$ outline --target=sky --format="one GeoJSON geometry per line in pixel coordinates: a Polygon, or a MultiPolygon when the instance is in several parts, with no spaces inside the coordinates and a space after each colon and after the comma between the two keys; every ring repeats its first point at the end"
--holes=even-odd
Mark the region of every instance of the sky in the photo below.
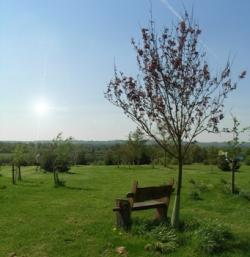
{"type": "MultiPolygon", "coordinates": [[[[250,41],[250,1],[246,0],[237,1],[233,0],[151,0],[151,4],[149,0],[62,0],[0,0],[0,140],[46,140],[54,138],[59,132],[63,132],[64,137],[71,136],[76,139],[83,140],[103,140],[126,139],[130,131],[137,127],[124,115],[122,111],[108,102],[103,96],[108,83],[113,76],[114,61],[119,69],[128,74],[135,75],[137,70],[135,53],[131,44],[132,37],[139,41],[141,27],[148,26],[149,22],[151,5],[157,29],[160,33],[164,26],[170,26],[177,21],[179,14],[183,13],[184,8],[189,11],[193,9],[195,17],[202,30],[201,40],[206,51],[209,63],[215,72],[219,71],[230,57],[233,61],[233,73],[235,77],[243,70],[248,70],[250,75],[250,53],[249,49],[250,41]]],[[[230,112],[237,116],[243,127],[250,124],[249,112],[250,108],[250,80],[248,75],[239,85],[237,90],[225,101],[225,114],[226,118],[221,125],[225,127],[230,126],[230,112]]],[[[222,141],[227,139],[224,135],[205,134],[200,136],[199,141],[222,141]]]]}

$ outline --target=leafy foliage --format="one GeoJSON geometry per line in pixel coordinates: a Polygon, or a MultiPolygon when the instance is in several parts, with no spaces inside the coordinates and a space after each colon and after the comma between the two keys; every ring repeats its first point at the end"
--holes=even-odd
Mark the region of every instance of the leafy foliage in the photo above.
{"type": "Polygon", "coordinates": [[[230,244],[233,239],[233,235],[230,229],[224,225],[214,221],[209,221],[207,222],[202,224],[199,229],[195,232],[197,245],[197,250],[203,253],[208,254],[213,254],[217,253],[222,252],[228,248],[230,244]]]}
{"type": "Polygon", "coordinates": [[[18,166],[24,165],[25,163],[24,152],[25,154],[24,146],[20,144],[17,144],[14,150],[13,162],[18,166]]]}
{"type": "Polygon", "coordinates": [[[161,223],[145,221],[136,220],[133,225],[132,228],[132,234],[140,236],[150,240],[150,243],[146,244],[145,246],[145,250],[158,252],[164,254],[165,254],[176,251],[178,247],[178,239],[176,234],[174,230],[166,223],[161,223]]]}
{"type": "Polygon", "coordinates": [[[46,149],[42,155],[41,162],[41,168],[42,168],[47,171],[52,172],[56,169],[60,172],[64,172],[69,170],[71,160],[70,156],[71,152],[71,140],[73,139],[69,138],[64,140],[62,139],[62,135],[61,133],[57,135],[57,136],[48,147],[48,149],[46,149]]]}
{"type": "Polygon", "coordinates": [[[196,230],[200,227],[200,223],[201,223],[196,217],[195,219],[192,215],[192,217],[185,217],[185,219],[180,222],[180,230],[183,232],[190,232],[190,231],[192,232],[196,230]]]}
{"type": "MultiPolygon", "coordinates": [[[[205,53],[199,50],[199,38],[201,31],[198,25],[194,23],[186,13],[178,25],[172,29],[165,28],[160,36],[157,35],[151,22],[151,28],[142,28],[141,32],[142,36],[142,46],[137,45],[132,39],[132,43],[136,51],[139,71],[137,79],[126,75],[122,72],[119,73],[116,69],[114,79],[110,81],[107,91],[105,95],[108,100],[115,105],[123,109],[126,115],[136,122],[147,134],[153,138],[164,148],[174,156],[177,154],[172,150],[177,148],[177,138],[186,139],[187,142],[192,142],[196,136],[206,130],[213,131],[218,131],[218,123],[223,117],[223,101],[229,92],[236,88],[236,83],[233,83],[230,77],[231,75],[230,63],[227,63],[221,74],[217,77],[211,74],[209,67],[205,59],[205,53]],[[166,139],[173,143],[174,147],[170,148],[166,144],[166,139]],[[217,96],[214,92],[218,92],[217,96]]],[[[244,78],[246,72],[243,72],[238,78],[244,78]]]]}
{"type": "Polygon", "coordinates": [[[223,155],[219,155],[221,156],[218,156],[218,163],[217,161],[218,168],[222,170],[223,171],[231,171],[230,163],[227,158],[223,155]]]}
{"type": "Polygon", "coordinates": [[[232,194],[237,193],[235,189],[235,172],[238,168],[239,170],[240,160],[243,158],[240,158],[239,154],[241,150],[241,146],[243,142],[240,142],[240,134],[245,133],[245,132],[250,130],[250,127],[246,127],[241,130],[240,129],[240,123],[236,117],[232,115],[233,122],[233,126],[231,129],[227,128],[224,129],[224,132],[229,133],[232,135],[232,140],[231,140],[228,142],[230,146],[231,150],[231,157],[228,161],[230,162],[230,169],[232,173],[232,177],[231,190],[232,194]]]}

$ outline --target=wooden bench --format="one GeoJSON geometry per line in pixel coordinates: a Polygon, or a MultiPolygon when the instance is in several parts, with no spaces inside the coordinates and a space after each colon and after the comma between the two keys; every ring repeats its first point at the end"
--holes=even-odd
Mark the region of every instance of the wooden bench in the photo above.
{"type": "Polygon", "coordinates": [[[156,209],[156,219],[161,220],[165,220],[167,216],[167,212],[170,200],[170,197],[173,190],[174,181],[173,179],[166,185],[161,186],[145,187],[138,187],[138,182],[134,181],[131,192],[127,194],[127,199],[116,199],[116,207],[112,210],[116,212],[117,226],[128,230],[131,225],[131,211],[137,211],[151,209],[156,209]]]}

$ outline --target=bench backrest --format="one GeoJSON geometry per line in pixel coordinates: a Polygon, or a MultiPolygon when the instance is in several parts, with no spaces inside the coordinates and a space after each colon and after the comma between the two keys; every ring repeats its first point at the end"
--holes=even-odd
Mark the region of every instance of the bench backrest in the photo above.
{"type": "Polygon", "coordinates": [[[136,192],[134,196],[134,202],[143,202],[143,201],[159,199],[166,197],[170,195],[172,191],[172,186],[168,185],[165,186],[151,187],[137,188],[136,192]]]}
{"type": "Polygon", "coordinates": [[[173,186],[174,182],[173,180],[167,185],[158,186],[148,187],[138,187],[138,182],[136,181],[134,181],[131,192],[127,196],[130,202],[131,206],[136,202],[142,202],[150,200],[153,200],[162,199],[162,200],[167,202],[168,201],[173,190],[173,186]]]}

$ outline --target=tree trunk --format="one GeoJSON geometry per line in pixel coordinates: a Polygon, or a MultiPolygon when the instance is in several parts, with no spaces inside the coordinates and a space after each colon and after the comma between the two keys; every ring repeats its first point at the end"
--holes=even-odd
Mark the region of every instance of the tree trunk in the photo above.
{"type": "Polygon", "coordinates": [[[56,185],[57,187],[59,183],[57,182],[59,182],[58,179],[57,169],[55,167],[53,170],[54,180],[55,187],[56,185]]]}
{"type": "Polygon", "coordinates": [[[16,184],[15,171],[15,167],[13,163],[12,166],[12,183],[13,185],[16,184]]]}
{"type": "Polygon", "coordinates": [[[235,172],[236,162],[234,159],[232,162],[232,177],[231,186],[231,190],[232,194],[235,194],[235,172]]]}
{"type": "Polygon", "coordinates": [[[18,180],[21,181],[22,180],[21,171],[21,167],[19,164],[17,167],[18,171],[17,175],[18,173],[18,180]]]}
{"type": "Polygon", "coordinates": [[[167,165],[167,154],[165,149],[164,151],[164,167],[168,166],[167,165]]]}
{"type": "Polygon", "coordinates": [[[171,220],[171,224],[174,228],[178,229],[179,227],[180,206],[180,201],[182,182],[182,178],[183,160],[182,155],[181,144],[179,145],[178,162],[178,177],[176,194],[173,208],[171,220]]]}

